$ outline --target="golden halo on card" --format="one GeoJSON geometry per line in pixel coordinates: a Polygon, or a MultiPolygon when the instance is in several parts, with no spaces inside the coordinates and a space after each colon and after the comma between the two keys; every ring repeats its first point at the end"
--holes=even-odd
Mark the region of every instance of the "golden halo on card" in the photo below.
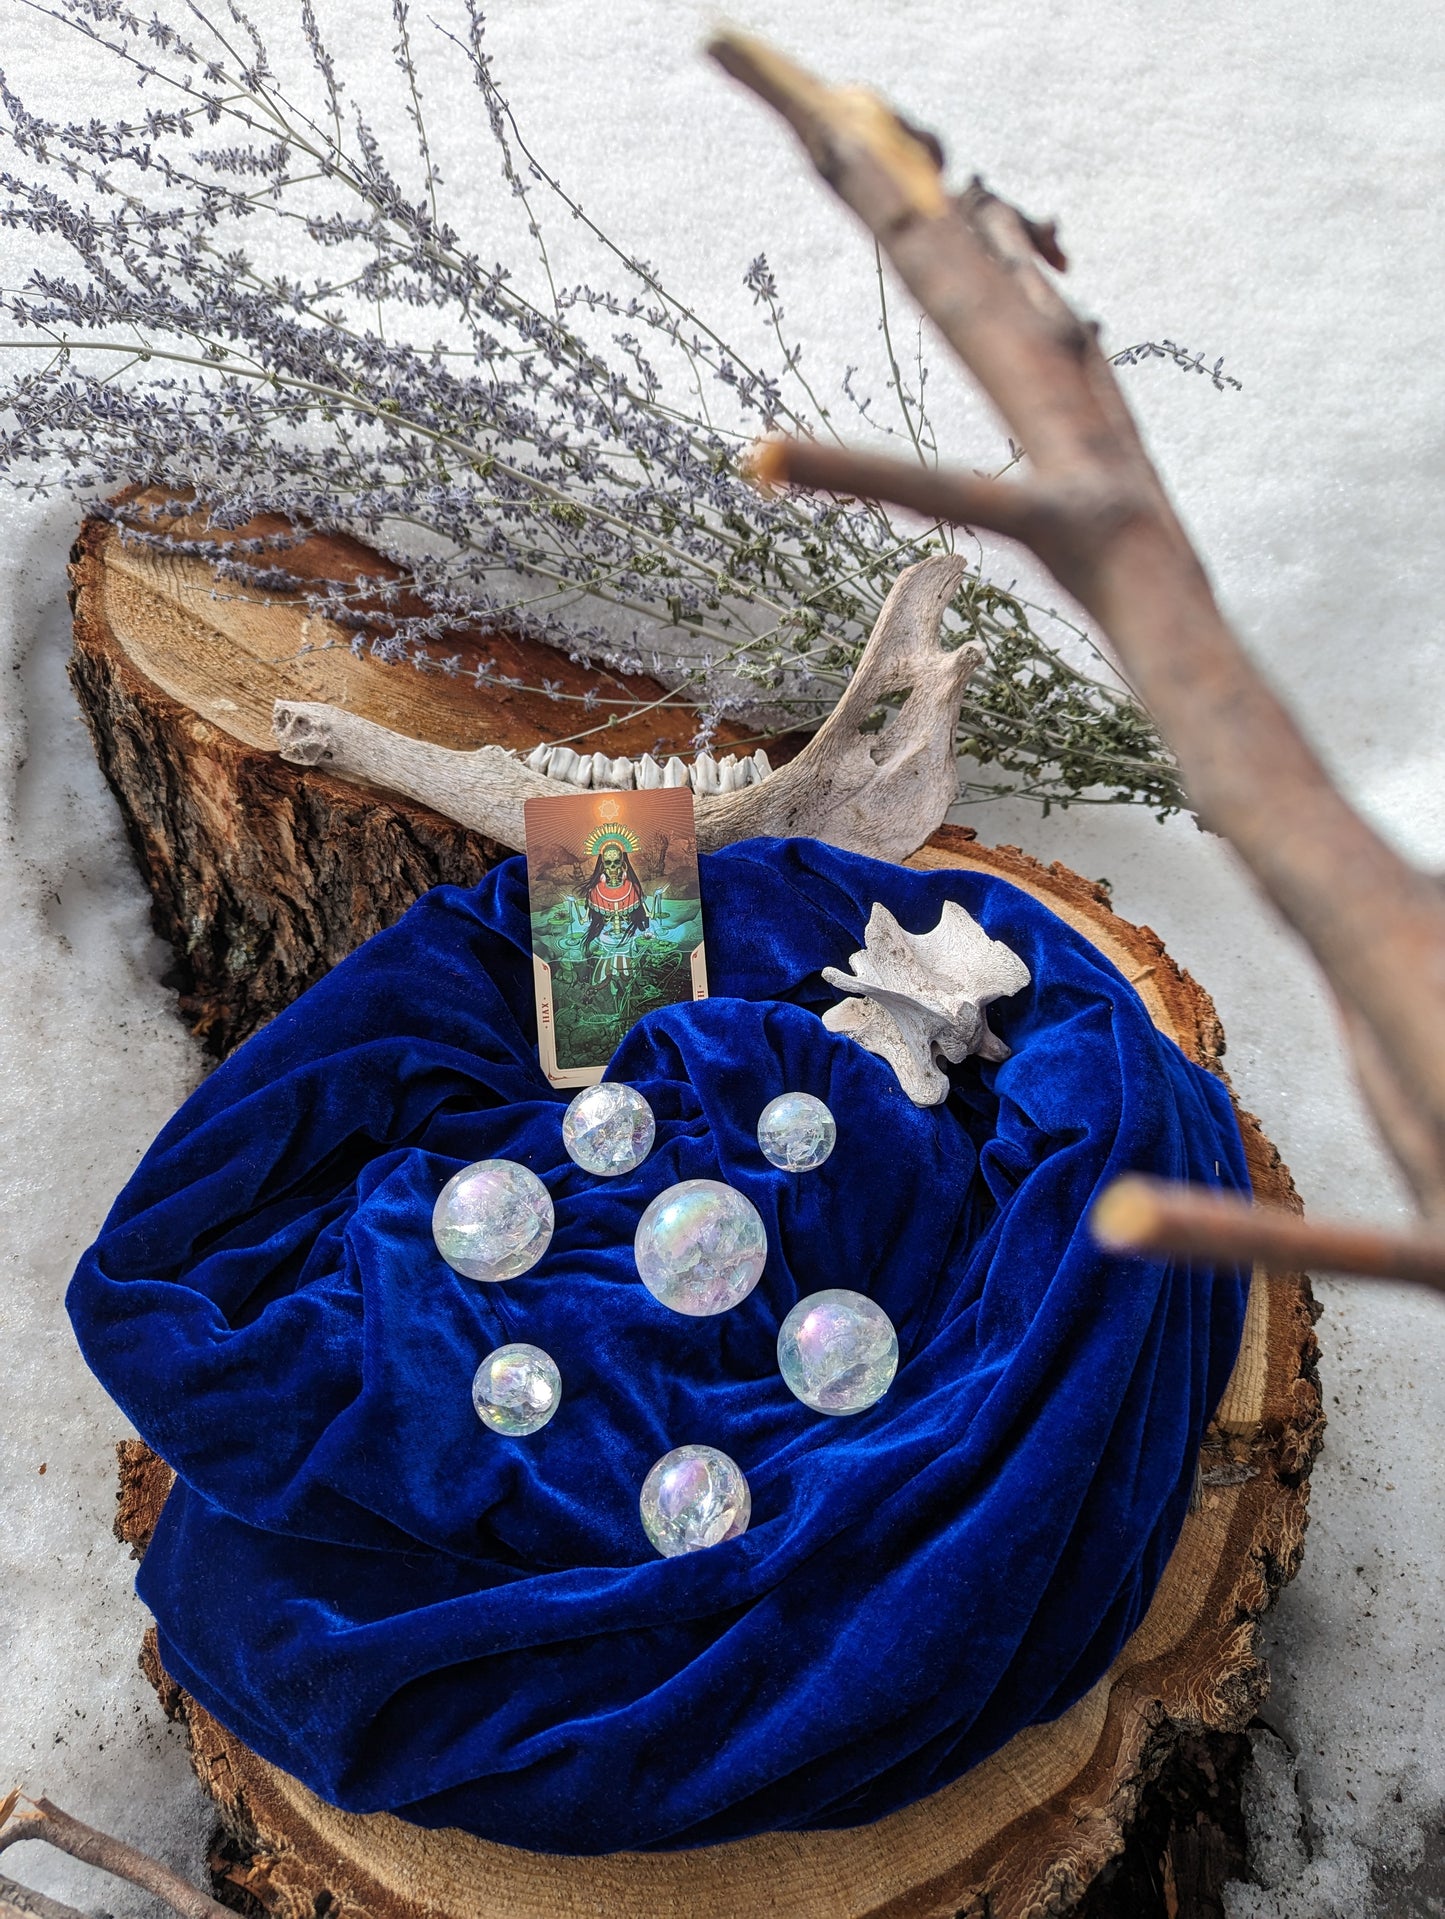
{"type": "MultiPolygon", "coordinates": [[[[629,855],[637,855],[641,847],[641,837],[628,826],[614,824],[596,828],[584,838],[583,849],[590,858],[598,855],[603,847],[610,843],[622,846],[629,855]]],[[[608,821],[616,820],[619,809],[616,801],[603,803],[598,809],[608,821]]]]}

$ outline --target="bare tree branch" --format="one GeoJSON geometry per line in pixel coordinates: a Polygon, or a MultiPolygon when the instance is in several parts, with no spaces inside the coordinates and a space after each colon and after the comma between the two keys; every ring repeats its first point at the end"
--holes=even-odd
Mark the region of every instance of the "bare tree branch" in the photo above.
{"type": "MultiPolygon", "coordinates": [[[[116,1877],[123,1878],[160,1898],[184,1919],[233,1919],[225,1908],[165,1866],[136,1849],[73,1818],[42,1797],[32,1802],[34,1810],[16,1814],[0,1830],[0,1852],[24,1840],[41,1840],[116,1877]]],[[[20,1908],[40,1915],[40,1919],[56,1919],[68,1910],[59,1906],[52,1913],[33,1906],[20,1908]]],[[[32,1901],[40,1895],[25,1893],[32,1901]]]]}
{"type": "Polygon", "coordinates": [[[5,1876],[0,1874],[0,1919],[88,1919],[76,1909],[23,1886],[5,1876]]]}
{"type": "Polygon", "coordinates": [[[1258,1261],[1277,1271],[1317,1270],[1374,1278],[1404,1279],[1445,1293],[1445,1239],[1429,1235],[1393,1233],[1367,1225],[1310,1221],[1294,1213],[1256,1206],[1235,1194],[1130,1175],[1115,1180],[1096,1201],[1089,1222],[1096,1239],[1113,1252],[1162,1253],[1247,1264],[1258,1261]]]}
{"type": "Polygon", "coordinates": [[[913,461],[860,453],[815,441],[780,438],[759,442],[746,463],[753,478],[763,486],[796,485],[846,498],[880,499],[915,511],[930,519],[994,532],[1020,541],[1037,550],[1057,540],[1104,533],[1131,510],[1128,499],[1095,487],[1049,492],[1036,485],[1017,484],[925,467],[913,461]]]}
{"type": "Polygon", "coordinates": [[[762,455],[763,472],[779,477],[813,472],[832,490],[869,493],[1024,540],[1096,620],[1177,756],[1193,802],[1209,826],[1229,838],[1264,892],[1313,951],[1341,1005],[1369,1029],[1383,1074],[1412,1113],[1414,1149],[1402,1164],[1424,1208],[1445,1213],[1445,904],[1431,877],[1411,867],[1356,814],[1218,611],[1207,578],[1162,489],[1094,332],[1067,307],[1038,262],[1058,252],[1052,234],[974,182],[958,197],[944,191],[939,150],[865,91],[829,88],[756,39],[726,32],[710,48],[723,67],[777,109],[798,134],[821,174],[877,238],[908,288],[997,406],[1011,434],[1028,449],[1034,477],[1019,490],[913,469],[906,481],[885,462],[819,462],[820,449],[791,446],[762,455]]]}

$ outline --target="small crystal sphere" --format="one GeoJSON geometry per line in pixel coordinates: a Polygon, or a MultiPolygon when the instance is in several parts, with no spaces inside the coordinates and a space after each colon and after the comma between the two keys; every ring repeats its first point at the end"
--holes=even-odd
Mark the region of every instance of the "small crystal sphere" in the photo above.
{"type": "Polygon", "coordinates": [[[519,1342],[503,1345],[486,1356],[473,1378],[472,1401],[479,1418],[492,1430],[505,1436],[520,1437],[532,1434],[548,1423],[561,1403],[561,1381],[557,1365],[547,1353],[534,1345],[519,1342]]]}
{"type": "Polygon", "coordinates": [[[814,1170],[826,1160],[833,1150],[837,1135],[836,1123],[827,1105],[821,1100],[806,1092],[789,1092],[776,1097],[764,1108],[758,1123],[757,1136],[762,1153],[776,1167],[792,1172],[814,1170]]]}
{"type": "Polygon", "coordinates": [[[800,1300],[784,1319],[777,1342],[779,1367],[790,1392],[812,1409],[834,1415],[854,1414],[870,1407],[888,1390],[897,1370],[899,1350],[896,1332],[885,1311],[866,1296],[847,1289],[825,1289],[800,1300]]]}
{"type": "Polygon", "coordinates": [[[639,1500],[643,1526],[656,1551],[666,1558],[708,1548],[741,1535],[748,1527],[751,1511],[750,1491],[745,1476],[729,1456],[707,1445],[684,1445],[662,1456],[647,1475],[639,1500]]]}
{"type": "Polygon", "coordinates": [[[639,1275],[650,1292],[663,1304],[680,1313],[701,1317],[732,1309],[752,1291],[762,1273],[767,1253],[766,1231],[758,1211],[742,1193],[719,1181],[692,1178],[664,1190],[645,1210],[635,1235],[634,1254],[639,1275]]]}
{"type": "Polygon", "coordinates": [[[590,1173],[610,1178],[633,1171],[648,1156],[655,1138],[655,1119],[647,1100],[631,1086],[616,1082],[604,1082],[582,1089],[570,1103],[562,1121],[563,1144],[574,1162],[590,1173]]]}
{"type": "Polygon", "coordinates": [[[434,1239],[443,1259],[462,1275],[481,1282],[512,1279],[529,1270],[544,1254],[554,1231],[554,1207],[545,1186],[529,1169],[513,1161],[498,1159],[472,1163],[447,1182],[435,1205],[432,1222],[434,1239]]]}

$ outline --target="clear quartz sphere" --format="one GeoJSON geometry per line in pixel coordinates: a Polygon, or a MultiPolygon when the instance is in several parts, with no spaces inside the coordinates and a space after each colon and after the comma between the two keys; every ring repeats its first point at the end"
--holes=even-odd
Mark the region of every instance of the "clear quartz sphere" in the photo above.
{"type": "Polygon", "coordinates": [[[649,1103],[634,1087],[618,1082],[604,1082],[582,1089],[569,1104],[561,1124],[565,1149],[575,1163],[590,1173],[610,1178],[633,1171],[648,1156],[655,1138],[655,1120],[649,1103]]]}
{"type": "Polygon", "coordinates": [[[719,1181],[693,1179],[678,1183],[657,1196],[645,1210],[635,1235],[634,1254],[640,1278],[654,1297],[674,1311],[693,1316],[715,1315],[733,1308],[753,1290],[763,1270],[767,1253],[766,1231],[758,1211],[741,1192],[719,1181]]]}
{"type": "Polygon", "coordinates": [[[837,1128],[832,1113],[823,1101],[806,1092],[789,1092],[773,1098],[763,1110],[758,1123],[757,1135],[760,1148],[771,1164],[786,1171],[797,1172],[815,1170],[830,1156],[836,1142],[837,1128]]]}
{"type": "Polygon", "coordinates": [[[472,1386],[473,1405],[480,1419],[490,1429],[505,1436],[520,1437],[535,1433],[548,1423],[558,1408],[561,1396],[561,1378],[556,1364],[546,1352],[531,1344],[520,1342],[502,1345],[488,1354],[476,1371],[472,1386]]]}
{"type": "Polygon", "coordinates": [[[865,1295],[846,1289],[824,1289],[800,1300],[784,1319],[777,1341],[778,1361],[784,1381],[795,1396],[815,1411],[837,1415],[856,1414],[872,1406],[889,1388],[897,1370],[899,1353],[896,1331],[885,1311],[865,1295]]]}
{"type": "Polygon", "coordinates": [[[648,1537],[659,1554],[668,1558],[714,1546],[741,1535],[748,1528],[752,1502],[746,1478],[729,1455],[706,1445],[684,1445],[665,1454],[649,1471],[640,1496],[641,1519],[648,1537]]]}
{"type": "Polygon", "coordinates": [[[532,1171],[514,1161],[496,1159],[477,1162],[466,1167],[445,1184],[433,1210],[432,1229],[438,1250],[445,1261],[463,1276],[480,1281],[505,1281],[527,1272],[544,1255],[554,1230],[554,1209],[547,1189],[532,1171]]]}

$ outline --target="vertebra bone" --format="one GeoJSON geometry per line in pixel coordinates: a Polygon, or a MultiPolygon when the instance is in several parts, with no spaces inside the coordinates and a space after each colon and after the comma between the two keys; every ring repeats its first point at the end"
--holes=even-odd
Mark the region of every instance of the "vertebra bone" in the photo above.
{"type": "Polygon", "coordinates": [[[853,996],[824,1011],[822,1023],[832,1031],[848,1036],[892,1066],[903,1092],[918,1106],[932,1106],[945,1101],[951,1087],[938,1059],[958,1064],[973,1053],[995,1063],[1008,1058],[1010,1049],[988,1026],[985,1009],[996,999],[1010,997],[1031,982],[1030,970],[1010,948],[992,938],[958,902],[948,901],[935,928],[917,935],[908,933],[882,903],[873,904],[862,948],[851,955],[849,973],[830,966],[822,969],[823,980],[853,996]]]}

